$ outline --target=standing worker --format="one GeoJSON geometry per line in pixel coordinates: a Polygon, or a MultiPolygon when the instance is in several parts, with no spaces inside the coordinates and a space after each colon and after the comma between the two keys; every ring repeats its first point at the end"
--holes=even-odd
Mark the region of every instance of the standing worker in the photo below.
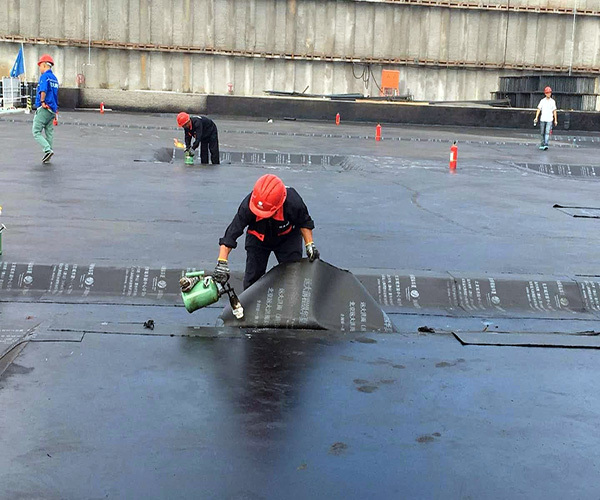
{"type": "Polygon", "coordinates": [[[557,126],[557,108],[555,100],[551,97],[552,93],[551,87],[546,86],[544,90],[545,97],[540,102],[537,107],[536,114],[534,121],[534,126],[537,126],[538,118],[541,112],[540,126],[541,142],[539,149],[543,150],[547,150],[548,148],[549,137],[552,129],[552,122],[554,122],[554,126],[557,126]]]}
{"type": "Polygon", "coordinates": [[[215,281],[225,283],[229,278],[228,256],[232,249],[236,248],[238,239],[247,226],[245,248],[247,253],[245,274],[243,284],[245,290],[265,274],[270,254],[274,252],[279,263],[283,263],[300,261],[302,257],[302,240],[304,240],[307,256],[311,262],[320,257],[319,253],[313,241],[314,223],[302,198],[294,188],[285,186],[282,180],[273,174],[267,174],[258,179],[251,193],[246,196],[241,203],[236,214],[219,242],[220,247],[217,265],[213,274],[215,281]]]}
{"type": "Polygon", "coordinates": [[[185,136],[186,153],[192,157],[200,144],[201,150],[200,156],[202,164],[208,164],[208,153],[210,148],[211,164],[219,164],[220,160],[217,127],[213,120],[204,116],[191,116],[183,111],[177,115],[177,122],[179,126],[184,128],[185,136]],[[192,146],[192,138],[196,139],[192,146]]]}
{"type": "Polygon", "coordinates": [[[53,140],[54,130],[53,121],[58,110],[58,97],[59,83],[52,71],[54,61],[50,55],[44,54],[39,58],[38,65],[41,73],[37,87],[36,104],[37,109],[34,117],[32,130],[33,136],[43,149],[44,154],[42,159],[42,163],[48,163],[53,155],[53,140]],[[45,138],[42,134],[42,129],[45,133],[45,138]]]}

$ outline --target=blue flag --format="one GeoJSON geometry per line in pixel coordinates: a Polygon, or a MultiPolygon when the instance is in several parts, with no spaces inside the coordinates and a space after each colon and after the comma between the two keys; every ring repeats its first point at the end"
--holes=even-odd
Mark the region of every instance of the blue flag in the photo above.
{"type": "Polygon", "coordinates": [[[11,71],[10,74],[11,77],[17,77],[22,74],[25,73],[24,61],[23,52],[23,47],[21,46],[15,62],[11,71]]]}

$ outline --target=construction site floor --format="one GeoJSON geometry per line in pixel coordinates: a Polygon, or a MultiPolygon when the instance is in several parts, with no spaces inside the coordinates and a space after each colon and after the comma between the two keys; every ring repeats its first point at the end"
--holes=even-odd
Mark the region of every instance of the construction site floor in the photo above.
{"type": "MultiPolygon", "coordinates": [[[[233,499],[328,498],[592,498],[597,495],[600,400],[595,382],[600,358],[600,270],[599,134],[554,135],[548,151],[539,151],[537,132],[384,125],[382,141],[376,143],[374,125],[317,122],[237,120],[216,116],[223,164],[185,166],[172,138],[183,139],[172,115],[64,112],[55,133],[54,158],[46,166],[31,135],[32,115],[1,115],[0,196],[3,252],[0,263],[0,484],[5,498],[229,498],[233,499]],[[302,195],[315,221],[314,239],[324,261],[353,272],[390,317],[398,333],[236,329],[215,326],[224,302],[188,315],[177,293],[177,278],[185,268],[213,269],[218,251],[218,240],[258,176],[274,172],[302,195]],[[458,140],[458,169],[453,175],[448,170],[449,147],[458,140]],[[143,326],[151,318],[155,329],[143,326]]],[[[240,290],[245,256],[242,237],[230,257],[234,285],[240,290]]]]}

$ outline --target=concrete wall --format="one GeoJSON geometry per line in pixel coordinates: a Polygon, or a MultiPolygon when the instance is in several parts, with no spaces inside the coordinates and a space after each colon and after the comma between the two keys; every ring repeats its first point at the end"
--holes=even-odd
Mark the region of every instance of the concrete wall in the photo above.
{"type": "Polygon", "coordinates": [[[261,95],[265,89],[319,93],[359,92],[377,96],[382,67],[401,71],[401,92],[412,94],[415,100],[455,100],[490,99],[490,92],[498,89],[498,77],[524,70],[548,72],[572,68],[577,72],[600,73],[600,0],[509,0],[484,0],[470,3],[487,7],[465,9],[448,0],[446,7],[408,5],[402,0],[376,1],[326,0],[109,0],[3,0],[0,4],[0,49],[0,75],[8,72],[18,49],[18,41],[25,40],[27,68],[32,72],[39,53],[50,52],[56,60],[56,72],[64,86],[77,86],[77,74],[84,75],[86,88],[135,89],[224,94],[232,82],[235,95],[261,95]],[[576,17],[574,44],[572,40],[573,14],[548,13],[547,9],[564,9],[575,4],[583,14],[576,17]],[[89,35],[93,43],[90,53],[86,45],[89,35]],[[370,75],[366,85],[360,77],[370,75]]]}

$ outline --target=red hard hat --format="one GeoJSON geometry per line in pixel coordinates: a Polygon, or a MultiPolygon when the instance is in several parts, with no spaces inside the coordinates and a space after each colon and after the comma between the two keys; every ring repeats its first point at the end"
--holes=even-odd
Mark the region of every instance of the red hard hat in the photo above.
{"type": "Polygon", "coordinates": [[[179,127],[183,127],[190,119],[190,115],[184,112],[180,112],[177,116],[177,122],[179,127]]]}
{"type": "Polygon", "coordinates": [[[546,86],[544,90],[544,93],[552,93],[552,90],[550,86],[546,86]]]}
{"type": "Polygon", "coordinates": [[[249,206],[251,211],[256,215],[263,218],[268,218],[274,215],[283,205],[285,201],[287,193],[286,187],[281,179],[272,174],[266,174],[258,179],[251,194],[249,206]]]}
{"type": "Polygon", "coordinates": [[[41,63],[49,63],[53,65],[54,65],[54,62],[52,57],[51,56],[47,54],[43,54],[39,59],[37,65],[38,63],[38,67],[41,63]]]}

